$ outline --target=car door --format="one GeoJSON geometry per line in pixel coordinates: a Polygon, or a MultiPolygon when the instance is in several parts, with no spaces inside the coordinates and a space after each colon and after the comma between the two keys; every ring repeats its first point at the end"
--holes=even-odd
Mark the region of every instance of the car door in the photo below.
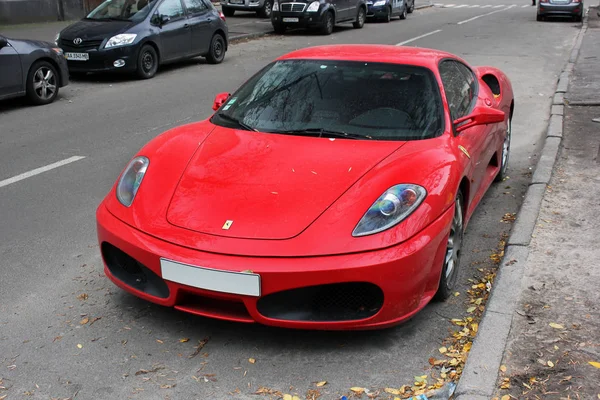
{"type": "Polygon", "coordinates": [[[208,52],[213,31],[213,22],[216,17],[214,15],[211,8],[202,0],[183,0],[188,16],[188,21],[191,28],[191,52],[195,55],[205,54],[208,52]]]}
{"type": "Polygon", "coordinates": [[[24,91],[23,82],[22,70],[20,58],[17,52],[10,44],[7,39],[0,35],[0,98],[6,96],[24,91]]]}
{"type": "Polygon", "coordinates": [[[191,54],[191,28],[181,0],[164,0],[158,7],[154,19],[154,23],[159,26],[160,30],[159,34],[161,46],[160,52],[162,61],[168,61],[184,57],[191,54]]]}
{"type": "MultiPolygon", "coordinates": [[[[478,88],[476,76],[466,65],[456,60],[445,60],[440,63],[439,69],[446,94],[452,121],[465,116],[471,113],[477,102],[478,88]]],[[[465,130],[456,135],[456,145],[462,147],[462,152],[466,151],[470,160],[472,169],[471,180],[472,195],[478,193],[489,161],[486,156],[486,145],[492,137],[492,125],[478,125],[465,130]]]]}

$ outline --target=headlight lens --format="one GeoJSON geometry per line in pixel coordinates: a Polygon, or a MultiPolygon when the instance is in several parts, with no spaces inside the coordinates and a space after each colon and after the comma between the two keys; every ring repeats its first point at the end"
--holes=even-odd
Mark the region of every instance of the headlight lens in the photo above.
{"type": "Polygon", "coordinates": [[[307,12],[317,12],[319,8],[320,3],[318,2],[320,1],[313,1],[309,6],[308,5],[307,12]]]}
{"type": "Polygon", "coordinates": [[[120,34],[115,36],[114,36],[109,39],[105,46],[105,48],[109,48],[127,45],[132,44],[135,39],[137,36],[137,34],[120,34]]]}
{"type": "Polygon", "coordinates": [[[272,11],[279,11],[279,5],[277,1],[274,1],[272,8],[272,11]]]}
{"type": "Polygon", "coordinates": [[[62,49],[60,48],[52,48],[52,52],[53,50],[57,55],[62,56],[64,55],[64,53],[62,49]]]}
{"type": "Polygon", "coordinates": [[[56,34],[54,42],[58,45],[58,44],[60,37],[60,33],[59,33],[57,34],[56,34]]]}
{"type": "Polygon", "coordinates": [[[369,209],[362,218],[352,233],[354,237],[364,236],[381,232],[395,226],[411,214],[422,202],[426,196],[426,191],[422,186],[411,184],[400,184],[392,187],[382,194],[369,209]]]}
{"type": "Polygon", "coordinates": [[[377,1],[372,5],[377,6],[381,6],[385,5],[386,1],[384,0],[381,0],[377,1]]]}
{"type": "Polygon", "coordinates": [[[149,158],[142,156],[134,158],[128,165],[121,177],[117,186],[116,193],[118,199],[124,206],[129,207],[132,203],[144,177],[149,164],[149,158]]]}

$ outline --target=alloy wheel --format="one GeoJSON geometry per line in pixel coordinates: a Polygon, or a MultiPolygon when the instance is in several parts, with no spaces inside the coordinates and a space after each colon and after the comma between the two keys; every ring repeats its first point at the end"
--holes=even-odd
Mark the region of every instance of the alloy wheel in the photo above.
{"type": "Polygon", "coordinates": [[[463,237],[464,233],[463,228],[462,200],[459,196],[455,201],[455,209],[449,236],[447,243],[447,248],[445,257],[443,273],[445,278],[443,281],[446,286],[446,291],[451,291],[455,285],[458,275],[458,269],[462,248],[463,237]]]}
{"type": "Polygon", "coordinates": [[[33,88],[36,94],[41,100],[46,101],[50,99],[54,96],[57,89],[57,80],[55,75],[53,71],[48,67],[42,66],[35,73],[33,79],[33,88]]]}

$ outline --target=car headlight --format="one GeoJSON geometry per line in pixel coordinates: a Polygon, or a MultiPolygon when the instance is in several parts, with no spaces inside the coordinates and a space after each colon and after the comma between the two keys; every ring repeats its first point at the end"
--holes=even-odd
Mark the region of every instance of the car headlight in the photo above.
{"type": "Polygon", "coordinates": [[[381,6],[385,5],[386,1],[387,0],[378,0],[380,1],[376,1],[373,5],[374,6],[381,6]]]}
{"type": "Polygon", "coordinates": [[[59,45],[58,44],[60,37],[60,33],[59,33],[57,34],[56,35],[54,40],[55,44],[59,45]]]}
{"type": "Polygon", "coordinates": [[[313,1],[308,7],[306,11],[309,12],[317,12],[319,8],[319,4],[320,5],[319,1],[313,1]]]}
{"type": "Polygon", "coordinates": [[[392,187],[384,192],[369,209],[358,223],[352,234],[355,237],[364,236],[381,232],[395,226],[411,214],[422,202],[426,196],[426,191],[423,187],[413,184],[400,184],[392,187]]]}
{"type": "Polygon", "coordinates": [[[121,204],[127,207],[131,206],[147,170],[149,163],[149,158],[142,156],[138,156],[132,160],[124,171],[117,186],[116,191],[117,198],[121,204]]]}
{"type": "Polygon", "coordinates": [[[279,5],[277,1],[274,1],[272,8],[272,11],[279,11],[279,5]]]}
{"type": "Polygon", "coordinates": [[[51,50],[55,52],[58,56],[63,56],[64,54],[63,50],[60,48],[52,48],[51,50]]]}
{"type": "Polygon", "coordinates": [[[108,41],[105,46],[105,48],[109,48],[127,45],[132,44],[135,39],[137,36],[137,34],[118,34],[118,35],[111,37],[108,41]]]}

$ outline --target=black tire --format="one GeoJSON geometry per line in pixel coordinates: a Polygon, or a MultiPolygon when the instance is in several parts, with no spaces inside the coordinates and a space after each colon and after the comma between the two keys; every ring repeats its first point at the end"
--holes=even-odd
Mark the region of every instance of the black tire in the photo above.
{"type": "Polygon", "coordinates": [[[286,30],[286,25],[280,24],[274,24],[273,27],[275,33],[278,34],[285,34],[286,30]]]}
{"type": "Polygon", "coordinates": [[[136,72],[138,77],[141,79],[148,79],[153,78],[157,71],[159,62],[158,56],[156,51],[153,46],[149,45],[144,45],[140,50],[138,57],[137,68],[136,72]]]}
{"type": "Polygon", "coordinates": [[[265,0],[265,3],[264,3],[262,8],[257,12],[258,16],[262,18],[270,18],[272,13],[273,0],[265,0]]]}
{"type": "Polygon", "coordinates": [[[507,176],[508,164],[510,153],[510,149],[512,134],[512,116],[508,122],[507,132],[505,138],[501,155],[500,156],[500,170],[496,177],[495,176],[494,182],[502,182],[507,176]]]}
{"type": "Polygon", "coordinates": [[[574,21],[577,22],[582,22],[582,15],[578,15],[574,17],[574,21]]]}
{"type": "Polygon", "coordinates": [[[224,37],[219,33],[215,33],[212,38],[211,41],[209,52],[206,56],[206,59],[209,64],[217,64],[221,63],[224,59],[226,51],[226,45],[224,37]]]}
{"type": "Polygon", "coordinates": [[[408,10],[407,12],[407,8],[406,5],[403,9],[401,15],[400,13],[400,18],[401,20],[405,20],[407,18],[408,10]]]}
{"type": "Polygon", "coordinates": [[[434,300],[439,301],[444,301],[454,293],[459,274],[460,260],[462,249],[462,243],[464,236],[463,209],[463,195],[459,190],[455,199],[455,210],[448,239],[446,252],[444,258],[442,270],[438,290],[434,296],[434,300]]]}
{"type": "Polygon", "coordinates": [[[26,94],[31,104],[40,105],[48,104],[54,101],[58,94],[60,83],[60,78],[55,67],[47,61],[38,61],[33,64],[28,73],[26,88],[26,94]]]}
{"type": "Polygon", "coordinates": [[[408,8],[407,13],[411,14],[411,12],[412,14],[415,8],[415,5],[414,0],[413,0],[410,7],[408,8]]]}
{"type": "Polygon", "coordinates": [[[356,19],[353,23],[353,27],[356,29],[362,29],[366,20],[366,11],[364,7],[360,7],[358,11],[356,19]]]}
{"type": "Polygon", "coordinates": [[[544,21],[545,18],[542,16],[538,14],[537,13],[536,20],[537,21],[544,21]]]}
{"type": "Polygon", "coordinates": [[[382,21],[386,23],[389,23],[391,21],[392,15],[392,11],[391,7],[388,7],[387,12],[385,17],[383,17],[382,21]]]}
{"type": "Polygon", "coordinates": [[[225,16],[228,17],[232,17],[234,15],[235,11],[235,9],[228,7],[222,7],[222,11],[225,16]]]}
{"type": "Polygon", "coordinates": [[[333,28],[335,23],[334,18],[334,14],[330,11],[324,15],[323,25],[322,25],[320,30],[321,34],[325,35],[329,35],[333,32],[333,28]]]}

